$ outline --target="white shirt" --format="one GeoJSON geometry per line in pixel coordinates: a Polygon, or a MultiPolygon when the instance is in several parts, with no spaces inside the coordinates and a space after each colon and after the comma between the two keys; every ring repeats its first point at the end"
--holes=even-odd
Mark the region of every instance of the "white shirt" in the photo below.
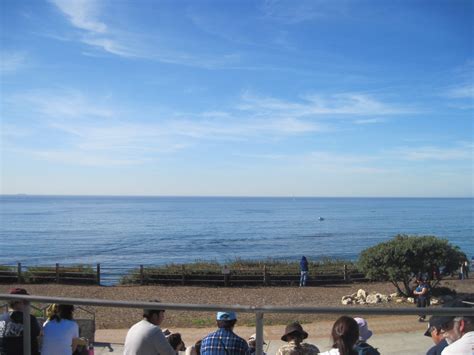
{"type": "Polygon", "coordinates": [[[331,349],[325,352],[319,353],[319,355],[339,355],[339,349],[335,348],[331,348],[331,349]]]}
{"type": "Polygon", "coordinates": [[[60,321],[54,320],[51,321],[47,320],[43,326],[44,337],[43,335],[41,355],[72,355],[72,344],[73,338],[79,338],[79,329],[78,325],[75,321],[64,319],[60,321]]]}
{"type": "Polygon", "coordinates": [[[441,355],[470,355],[474,354],[474,331],[466,333],[459,339],[453,343],[444,348],[441,355]]]}
{"type": "Polygon", "coordinates": [[[128,332],[125,340],[124,349],[124,355],[176,355],[176,353],[167,340],[159,326],[156,326],[144,319],[131,327],[128,332]]]}

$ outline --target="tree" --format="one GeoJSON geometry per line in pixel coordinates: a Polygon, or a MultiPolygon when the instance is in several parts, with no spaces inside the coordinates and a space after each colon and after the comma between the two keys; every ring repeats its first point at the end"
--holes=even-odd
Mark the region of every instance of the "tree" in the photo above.
{"type": "Polygon", "coordinates": [[[426,275],[428,279],[433,281],[431,286],[434,287],[440,282],[441,274],[435,270],[443,269],[443,274],[450,273],[456,270],[462,260],[466,260],[466,255],[460,251],[459,247],[451,245],[446,239],[441,239],[434,236],[419,236],[397,235],[391,240],[376,245],[361,252],[359,259],[359,267],[369,279],[383,281],[390,281],[396,288],[399,293],[408,296],[412,295],[412,291],[410,287],[410,282],[418,275],[426,275]]]}

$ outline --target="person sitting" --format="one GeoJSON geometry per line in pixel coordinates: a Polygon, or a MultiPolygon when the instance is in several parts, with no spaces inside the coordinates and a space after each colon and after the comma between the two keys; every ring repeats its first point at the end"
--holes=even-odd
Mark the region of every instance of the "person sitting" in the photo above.
{"type": "MultiPolygon", "coordinates": [[[[248,342],[247,340],[249,347],[250,353],[253,354],[256,352],[256,334],[252,334],[248,339],[248,342]]],[[[268,345],[264,342],[266,341],[263,341],[263,345],[268,345]]],[[[262,351],[263,355],[267,355],[265,354],[267,353],[263,352],[262,351]]]]}
{"type": "Polygon", "coordinates": [[[180,333],[172,333],[167,337],[168,341],[177,354],[181,351],[185,351],[186,348],[183,340],[180,333]]]}
{"type": "Polygon", "coordinates": [[[380,352],[375,348],[368,344],[367,341],[374,333],[370,330],[369,330],[367,321],[363,318],[357,317],[353,319],[357,322],[359,329],[359,338],[356,344],[355,349],[359,355],[380,355],[380,352]]]}
{"type": "Polygon", "coordinates": [[[286,326],[285,332],[281,338],[281,340],[288,343],[279,348],[276,354],[279,355],[288,355],[292,354],[309,355],[318,354],[319,350],[316,346],[302,341],[307,338],[308,334],[298,322],[294,322],[286,326]]]}
{"type": "Polygon", "coordinates": [[[432,316],[429,320],[429,324],[428,328],[424,334],[426,336],[431,337],[435,345],[428,350],[426,355],[441,355],[442,351],[448,344],[442,333],[441,329],[445,321],[445,317],[436,316],[432,316]]]}
{"type": "Polygon", "coordinates": [[[186,350],[185,354],[188,355],[200,355],[200,351],[201,347],[202,339],[199,339],[194,345],[190,347],[187,347],[186,350]]]}
{"type": "Polygon", "coordinates": [[[236,313],[231,311],[225,311],[223,312],[218,312],[216,317],[218,330],[210,334],[203,339],[201,345],[201,350],[200,348],[201,355],[228,355],[249,354],[249,348],[247,342],[232,331],[237,321],[236,313]]]}
{"type": "Polygon", "coordinates": [[[158,354],[163,355],[176,355],[175,351],[169,343],[162,331],[159,325],[163,322],[165,310],[159,309],[145,309],[143,312],[143,319],[130,328],[126,336],[124,347],[124,355],[154,355],[158,354]]]}
{"type": "MultiPolygon", "coordinates": [[[[441,331],[444,337],[447,341],[449,345],[442,350],[442,355],[471,355],[474,348],[474,316],[457,316],[455,317],[443,317],[443,324],[441,328],[441,331]]],[[[448,307],[457,307],[455,308],[471,307],[470,303],[463,301],[456,301],[448,305],[448,307]]]]}
{"type": "MultiPolygon", "coordinates": [[[[0,354],[5,355],[14,355],[23,354],[23,313],[25,306],[30,302],[21,300],[12,300],[8,302],[8,312],[7,312],[0,316],[0,354]]],[[[41,328],[36,317],[30,314],[31,355],[39,355],[38,337],[40,336],[41,328]]],[[[28,292],[22,288],[13,288],[8,292],[13,295],[28,295],[28,292]]]]}
{"type": "Polygon", "coordinates": [[[43,334],[41,354],[44,355],[71,355],[76,349],[78,345],[86,346],[87,342],[85,339],[79,338],[79,326],[73,319],[74,306],[72,305],[61,304],[50,306],[48,309],[49,316],[43,326],[43,334]]]}
{"type": "Polygon", "coordinates": [[[359,327],[357,323],[353,318],[346,316],[342,316],[337,319],[332,328],[331,335],[333,342],[333,347],[328,351],[321,353],[321,355],[357,355],[357,351],[354,349],[355,345],[359,338],[359,327]]]}

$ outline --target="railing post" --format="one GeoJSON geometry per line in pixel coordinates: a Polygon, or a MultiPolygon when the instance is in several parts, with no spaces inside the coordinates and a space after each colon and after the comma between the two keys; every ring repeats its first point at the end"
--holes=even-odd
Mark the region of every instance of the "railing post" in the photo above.
{"type": "Polygon", "coordinates": [[[59,264],[57,263],[56,262],[55,267],[56,279],[56,283],[59,283],[59,264]]]}
{"type": "Polygon", "coordinates": [[[24,307],[23,312],[23,354],[26,355],[31,355],[31,332],[30,311],[30,306],[29,302],[27,302],[24,307]]]}
{"type": "Polygon", "coordinates": [[[183,263],[182,268],[182,286],[186,285],[185,284],[185,266],[183,263]]]}
{"type": "Polygon", "coordinates": [[[267,268],[265,264],[263,267],[263,282],[264,286],[268,286],[269,282],[268,276],[269,276],[267,272],[267,268]]]}
{"type": "Polygon", "coordinates": [[[261,312],[257,312],[256,315],[256,355],[262,355],[263,353],[263,313],[261,312]]]}
{"type": "Polygon", "coordinates": [[[143,265],[140,265],[140,284],[143,285],[144,283],[144,270],[143,265]]]}
{"type": "Polygon", "coordinates": [[[344,263],[343,269],[343,273],[344,281],[347,282],[349,281],[348,270],[346,263],[345,265],[344,263]]]}
{"type": "Polygon", "coordinates": [[[17,265],[17,279],[18,283],[22,283],[22,265],[23,264],[19,263],[17,265]]]}
{"type": "Polygon", "coordinates": [[[99,285],[100,287],[101,281],[101,270],[100,263],[97,263],[96,268],[96,281],[97,285],[99,285]]]}

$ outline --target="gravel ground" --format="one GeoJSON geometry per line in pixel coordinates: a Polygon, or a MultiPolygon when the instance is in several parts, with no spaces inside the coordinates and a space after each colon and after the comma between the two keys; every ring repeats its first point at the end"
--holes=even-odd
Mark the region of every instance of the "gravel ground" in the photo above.
{"type": "MultiPolygon", "coordinates": [[[[154,299],[158,299],[165,303],[204,304],[250,305],[259,306],[264,305],[287,306],[324,306],[341,307],[341,297],[354,292],[361,288],[369,292],[375,291],[380,293],[389,294],[395,291],[393,285],[389,283],[355,283],[351,284],[299,288],[295,287],[250,287],[234,288],[212,287],[154,286],[115,286],[111,287],[91,286],[73,286],[52,284],[46,285],[0,285],[0,293],[7,293],[11,287],[24,287],[33,295],[120,300],[147,301],[154,299]]],[[[141,310],[118,308],[86,307],[96,312],[96,329],[114,329],[127,328],[141,318],[141,310]]],[[[215,323],[213,313],[207,312],[186,312],[168,311],[166,317],[166,327],[183,327],[188,328],[213,327],[215,323]]],[[[265,324],[284,324],[292,320],[298,320],[304,323],[312,323],[316,320],[328,320],[335,319],[334,315],[329,315],[265,314],[265,324]]],[[[442,285],[454,289],[459,293],[474,295],[474,279],[464,281],[452,280],[443,281],[442,285]]],[[[239,324],[250,326],[254,325],[254,315],[241,313],[239,317],[239,324]]],[[[406,307],[406,304],[387,303],[377,305],[377,307],[406,307]]],[[[347,306],[349,315],[351,306],[347,306]]],[[[75,315],[80,318],[80,311],[75,315]]]]}

